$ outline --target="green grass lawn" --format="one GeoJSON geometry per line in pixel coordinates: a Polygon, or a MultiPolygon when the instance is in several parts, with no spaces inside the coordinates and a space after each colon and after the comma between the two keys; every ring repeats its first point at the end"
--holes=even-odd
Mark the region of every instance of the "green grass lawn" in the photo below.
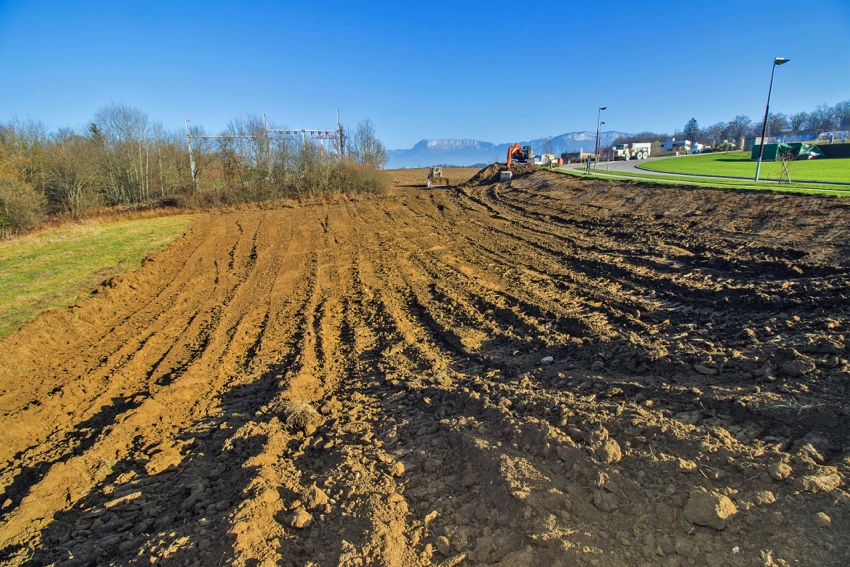
{"type": "Polygon", "coordinates": [[[0,242],[0,335],[13,331],[42,312],[54,308],[72,305],[92,287],[110,275],[138,268],[144,256],[168,246],[174,238],[182,234],[193,217],[188,215],[98,224],[77,225],[47,230],[10,241],[0,242]]]}
{"type": "MultiPolygon", "coordinates": [[[[750,159],[751,152],[729,152],[677,157],[649,162],[642,165],[644,169],[656,171],[702,175],[712,175],[753,178],[755,174],[756,162],[750,159]]],[[[789,168],[792,182],[797,180],[850,183],[850,157],[840,159],[823,159],[803,160],[790,163],[789,168]]],[[[782,170],[780,162],[763,162],[760,172],[760,179],[778,179],[782,170]]]]}

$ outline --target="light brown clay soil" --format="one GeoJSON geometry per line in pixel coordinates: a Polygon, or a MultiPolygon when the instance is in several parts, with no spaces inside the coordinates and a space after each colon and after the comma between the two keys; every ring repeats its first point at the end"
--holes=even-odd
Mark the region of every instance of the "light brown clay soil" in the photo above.
{"type": "Polygon", "coordinates": [[[5,565],[359,565],[841,566],[850,564],[850,433],[848,341],[850,203],[839,199],[646,186],[569,177],[520,167],[511,185],[491,183],[499,168],[491,166],[461,188],[396,187],[388,195],[294,208],[221,213],[201,217],[185,237],[129,275],[113,278],[73,308],[51,312],[0,341],[0,562],[5,565]]]}
{"type": "MultiPolygon", "coordinates": [[[[386,174],[392,184],[397,187],[426,187],[429,168],[409,168],[405,169],[386,170],[386,174]]],[[[473,176],[479,172],[480,168],[443,167],[443,176],[448,179],[452,185],[459,185],[466,182],[473,176]]]]}

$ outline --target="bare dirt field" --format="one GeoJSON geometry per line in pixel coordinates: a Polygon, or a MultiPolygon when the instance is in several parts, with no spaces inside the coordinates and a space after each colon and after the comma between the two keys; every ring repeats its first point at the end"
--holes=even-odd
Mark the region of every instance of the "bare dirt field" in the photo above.
{"type": "Polygon", "coordinates": [[[388,195],[300,207],[223,213],[200,217],[186,236],[130,274],[110,280],[73,308],[50,312],[0,341],[0,563],[7,565],[360,565],[837,566],[850,565],[850,432],[848,339],[850,203],[839,199],[662,187],[575,178],[528,169],[507,185],[492,182],[498,168],[492,166],[461,187],[428,190],[402,181],[388,195]]]}
{"type": "MultiPolygon", "coordinates": [[[[386,172],[393,185],[397,187],[426,187],[429,168],[410,168],[404,169],[389,170],[386,172]]],[[[445,167],[443,170],[443,175],[448,178],[451,184],[458,185],[464,183],[480,171],[480,168],[469,168],[445,167]]]]}

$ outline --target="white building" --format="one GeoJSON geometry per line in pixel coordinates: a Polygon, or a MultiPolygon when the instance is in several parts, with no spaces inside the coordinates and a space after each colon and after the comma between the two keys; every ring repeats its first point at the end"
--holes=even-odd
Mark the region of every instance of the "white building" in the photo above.
{"type": "Polygon", "coordinates": [[[691,146],[692,144],[690,140],[678,140],[674,137],[664,142],[663,147],[666,152],[670,152],[677,151],[681,153],[691,154],[691,146]]]}

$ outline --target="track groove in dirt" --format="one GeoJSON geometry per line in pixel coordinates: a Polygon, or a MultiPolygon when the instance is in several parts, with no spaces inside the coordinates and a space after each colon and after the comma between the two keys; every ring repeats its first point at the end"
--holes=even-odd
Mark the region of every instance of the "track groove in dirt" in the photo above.
{"type": "Polygon", "coordinates": [[[12,565],[226,565],[844,565],[850,562],[850,496],[845,490],[850,468],[848,326],[848,206],[839,200],[581,181],[540,171],[521,171],[509,185],[490,182],[497,170],[489,167],[463,187],[432,190],[399,186],[386,196],[286,209],[233,212],[203,216],[185,237],[129,275],[112,278],[74,308],[51,312],[0,341],[5,358],[0,374],[0,563],[12,565]]]}

